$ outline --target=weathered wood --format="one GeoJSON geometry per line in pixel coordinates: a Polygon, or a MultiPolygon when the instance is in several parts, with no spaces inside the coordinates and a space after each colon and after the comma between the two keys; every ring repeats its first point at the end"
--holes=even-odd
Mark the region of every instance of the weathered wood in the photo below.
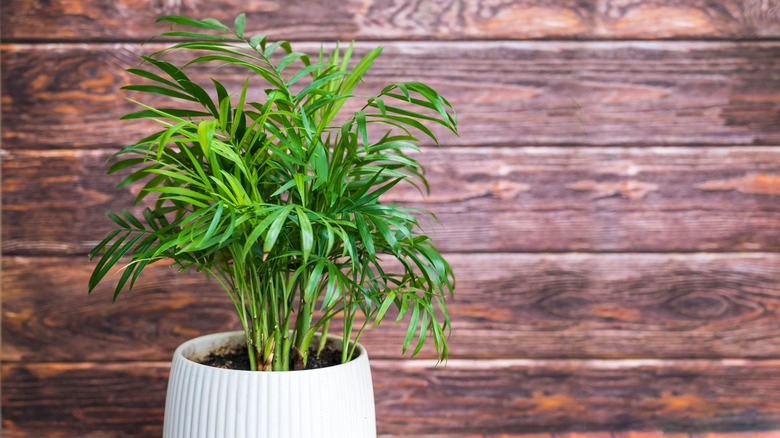
{"type": "Polygon", "coordinates": [[[372,362],[378,413],[383,428],[399,434],[420,432],[457,433],[472,431],[488,434],[537,431],[654,429],[695,431],[738,428],[765,429],[778,423],[777,409],[780,393],[776,373],[777,361],[485,361],[450,361],[446,368],[436,369],[418,362],[372,362]]]}
{"type": "MultiPolygon", "coordinates": [[[[398,189],[383,198],[388,202],[397,202],[432,209],[442,224],[427,224],[441,250],[462,252],[529,251],[780,251],[780,147],[746,147],[734,148],[427,148],[421,158],[428,171],[432,194],[424,198],[412,187],[398,189]]],[[[6,255],[85,254],[112,226],[104,214],[107,209],[119,210],[130,206],[138,188],[113,189],[120,176],[105,177],[106,161],[114,150],[5,150],[2,161],[3,229],[2,249],[6,255]]]]}
{"type": "MultiPolygon", "coordinates": [[[[412,79],[427,82],[451,100],[461,115],[462,132],[459,142],[439,131],[447,144],[464,146],[607,145],[764,145],[780,143],[780,124],[776,123],[780,107],[780,91],[776,85],[776,73],[780,68],[780,42],[749,43],[631,42],[600,43],[554,42],[460,42],[454,43],[402,42],[386,44],[385,54],[377,62],[364,90],[375,92],[386,82],[412,79]]],[[[2,46],[3,77],[4,147],[8,149],[91,147],[104,147],[136,140],[146,124],[117,121],[119,116],[134,108],[132,103],[122,101],[118,88],[130,80],[124,69],[137,64],[137,44],[68,45],[44,45],[7,44],[2,46]]],[[[236,84],[244,81],[227,70],[218,72],[226,82],[236,84]]],[[[160,49],[161,45],[146,45],[144,52],[160,49]]],[[[302,50],[317,50],[317,45],[302,44],[302,50]]],[[[372,44],[360,44],[357,51],[363,52],[372,44]]]]}
{"type": "MultiPolygon", "coordinates": [[[[448,255],[458,278],[456,293],[448,308],[454,325],[449,349],[452,358],[631,358],[774,358],[780,356],[780,254],[758,254],[510,254],[448,255]]],[[[129,296],[120,296],[118,303],[111,306],[112,285],[119,276],[110,277],[91,298],[85,292],[91,265],[84,259],[6,257],[4,261],[2,317],[2,361],[37,361],[168,360],[178,344],[199,334],[239,328],[231,303],[220,289],[199,276],[179,273],[162,265],[150,267],[129,296]]],[[[375,358],[399,358],[405,326],[388,323],[367,332],[361,340],[375,358]]],[[[421,357],[434,357],[429,344],[421,357]]]]}
{"type": "Polygon", "coordinates": [[[117,437],[161,437],[169,363],[134,362],[130,363],[20,364],[2,363],[2,425],[4,437],[96,438],[117,437]]]}
{"type": "MultiPolygon", "coordinates": [[[[596,361],[562,360],[451,361],[444,367],[433,368],[430,362],[372,360],[379,433],[405,437],[417,434],[486,434],[604,430],[657,429],[693,431],[766,428],[780,422],[780,382],[776,371],[780,365],[779,361],[596,361]]],[[[162,424],[167,363],[52,363],[30,364],[2,363],[2,399],[4,436],[88,437],[159,436],[162,424]]]]}
{"type": "Polygon", "coordinates": [[[755,0],[684,1],[660,0],[633,2],[622,0],[597,1],[593,0],[528,0],[498,3],[478,0],[439,2],[396,1],[392,2],[349,0],[331,4],[300,1],[247,3],[234,0],[216,2],[198,1],[109,1],[87,0],[75,3],[64,0],[7,0],[0,9],[3,40],[143,40],[159,32],[162,26],[154,23],[157,16],[165,14],[180,14],[217,18],[229,24],[239,12],[247,12],[248,29],[277,37],[297,40],[368,39],[478,39],[577,38],[619,39],[658,38],[752,38],[780,36],[780,13],[774,3],[755,0]]]}
{"type": "Polygon", "coordinates": [[[604,38],[649,38],[756,38],[776,36],[780,30],[780,9],[776,4],[751,0],[722,1],[718,0],[714,2],[704,1],[647,0],[638,1],[616,0],[607,0],[599,5],[598,21],[595,35],[604,38]]]}

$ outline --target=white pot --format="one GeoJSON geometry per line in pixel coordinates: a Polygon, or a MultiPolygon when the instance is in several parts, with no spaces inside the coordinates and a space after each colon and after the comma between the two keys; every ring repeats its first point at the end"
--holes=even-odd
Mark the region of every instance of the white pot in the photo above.
{"type": "MultiPolygon", "coordinates": [[[[360,354],[348,363],[320,369],[280,372],[267,372],[228,370],[200,364],[189,359],[205,357],[215,347],[244,344],[244,332],[238,331],[203,336],[185,342],[174,353],[168,385],[164,423],[164,438],[286,438],[311,437],[368,438],[376,436],[373,390],[368,356],[364,348],[359,344],[355,352],[360,354]]],[[[341,338],[329,337],[340,342],[341,338]]]]}

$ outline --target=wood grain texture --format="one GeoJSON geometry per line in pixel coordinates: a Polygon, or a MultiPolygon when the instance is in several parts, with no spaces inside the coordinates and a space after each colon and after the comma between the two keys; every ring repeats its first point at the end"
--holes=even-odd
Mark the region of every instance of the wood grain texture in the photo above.
{"type": "MultiPolygon", "coordinates": [[[[381,42],[387,46],[365,88],[366,93],[396,79],[427,81],[453,101],[461,118],[461,139],[444,136],[446,149],[428,149],[423,157],[434,191],[425,200],[407,189],[390,192],[385,200],[430,208],[443,222],[429,229],[453,263],[460,283],[450,307],[454,325],[449,366],[432,369],[430,360],[399,361],[404,328],[387,325],[366,333],[362,341],[371,351],[381,436],[432,437],[619,438],[716,438],[715,430],[738,430],[724,438],[774,438],[779,432],[753,432],[760,429],[780,429],[780,18],[779,0],[465,0],[411,1],[345,0],[340,2],[200,0],[3,0],[0,4],[0,56],[2,80],[2,336],[0,377],[3,437],[156,437],[161,431],[168,361],[178,343],[200,334],[238,328],[237,318],[223,292],[200,276],[176,273],[164,266],[152,267],[133,293],[110,305],[112,277],[90,298],[84,289],[92,266],[83,255],[106,231],[105,209],[127,206],[135,189],[113,190],[117,178],[104,176],[104,160],[116,147],[139,137],[150,126],[137,122],[119,122],[117,117],[134,108],[118,90],[132,79],[123,70],[137,65],[138,55],[162,48],[160,44],[137,45],[166,27],[153,22],[161,14],[194,14],[230,22],[238,12],[247,11],[250,31],[302,42],[295,47],[315,51],[321,41],[358,39],[359,54],[381,42]]],[[[220,71],[229,86],[242,82],[233,71],[220,71]]],[[[202,70],[193,75],[204,79],[215,72],[202,70]]],[[[433,358],[430,345],[420,357],[433,358]]]]}
{"type": "MultiPolygon", "coordinates": [[[[461,117],[461,140],[436,130],[450,146],[630,145],[780,145],[780,92],[776,85],[780,68],[780,42],[753,43],[591,42],[485,42],[479,43],[401,42],[387,44],[383,57],[378,60],[364,90],[374,92],[388,82],[414,79],[428,83],[452,100],[461,117]]],[[[92,148],[113,146],[136,140],[147,125],[137,122],[119,122],[117,117],[133,109],[132,103],[122,101],[118,88],[131,80],[124,69],[138,64],[136,44],[37,45],[7,44],[2,46],[3,80],[4,146],[8,149],[51,148],[92,148]]],[[[219,77],[234,85],[244,80],[228,71],[221,71],[219,77]]],[[[315,45],[305,44],[298,49],[317,50],[315,45]]],[[[144,51],[159,49],[160,45],[146,45],[144,51]]],[[[372,44],[362,44],[358,48],[361,53],[372,44]]],[[[208,70],[193,75],[209,75],[208,70]]]]}
{"type": "MultiPolygon", "coordinates": [[[[413,188],[400,188],[387,194],[383,200],[431,209],[442,224],[426,223],[441,250],[463,252],[560,251],[775,251],[780,250],[780,147],[727,148],[427,148],[420,158],[426,167],[433,192],[424,198],[413,188]]],[[[13,255],[86,254],[107,232],[112,223],[103,216],[107,209],[119,210],[131,206],[138,187],[113,189],[122,176],[105,176],[106,162],[114,150],[13,150],[2,153],[3,253],[13,255]]]]}
{"type": "MultiPolygon", "coordinates": [[[[776,358],[780,355],[780,254],[484,254],[452,254],[448,257],[458,278],[456,294],[449,307],[453,325],[450,349],[451,358],[776,358]]],[[[2,317],[2,361],[84,361],[169,360],[177,344],[200,334],[240,328],[230,303],[217,286],[199,276],[177,273],[163,265],[151,266],[132,291],[112,306],[110,301],[115,275],[88,298],[85,287],[92,267],[85,259],[6,257],[4,263],[2,317]]],[[[361,340],[374,358],[398,358],[405,328],[387,323],[366,333],[361,340]]],[[[422,357],[433,357],[430,344],[422,353],[422,357]]]]}
{"type": "MultiPolygon", "coordinates": [[[[446,367],[433,368],[430,361],[372,361],[379,433],[397,436],[481,434],[488,435],[576,431],[650,429],[697,432],[694,437],[707,430],[763,429],[780,424],[780,383],[777,372],[779,361],[523,361],[450,361],[446,367]]],[[[159,437],[162,424],[167,363],[47,363],[31,364],[3,363],[2,368],[2,400],[4,437],[159,437]]]]}
{"type": "Polygon", "coordinates": [[[399,363],[373,361],[377,414],[384,427],[399,434],[420,432],[455,433],[471,431],[489,434],[528,432],[646,429],[691,431],[738,428],[765,429],[777,425],[778,387],[776,373],[778,362],[728,361],[461,361],[452,361],[441,370],[413,361],[399,363]]]}
{"type": "Polygon", "coordinates": [[[20,364],[2,363],[2,425],[4,437],[94,438],[121,437],[161,437],[169,363],[136,363],[20,364]]]}
{"type": "Polygon", "coordinates": [[[733,39],[771,37],[780,32],[780,6],[775,2],[763,2],[754,0],[734,1],[708,1],[704,0],[684,1],[652,0],[607,0],[598,3],[598,22],[596,34],[606,38],[729,38],[733,39]]]}
{"type": "Polygon", "coordinates": [[[571,38],[606,39],[709,38],[748,38],[777,37],[780,33],[780,8],[775,1],[745,0],[702,0],[690,1],[668,0],[553,0],[529,0],[498,2],[482,0],[408,1],[349,0],[330,4],[301,1],[264,1],[247,3],[234,0],[207,1],[203,0],[174,1],[122,0],[111,2],[88,0],[77,2],[70,0],[7,0],[0,9],[3,40],[143,40],[159,32],[162,26],[155,24],[155,19],[162,14],[179,14],[217,18],[229,24],[239,12],[246,12],[250,30],[269,34],[277,38],[301,40],[366,39],[515,39],[571,38]]]}

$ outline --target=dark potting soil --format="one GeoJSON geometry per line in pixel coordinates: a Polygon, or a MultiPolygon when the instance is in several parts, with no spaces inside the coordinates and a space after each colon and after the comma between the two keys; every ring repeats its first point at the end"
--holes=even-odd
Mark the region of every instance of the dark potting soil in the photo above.
{"type": "MultiPolygon", "coordinates": [[[[249,371],[250,367],[247,348],[243,346],[241,347],[213,352],[203,359],[197,362],[202,364],[218,368],[249,371]]],[[[324,368],[341,364],[341,351],[326,346],[318,356],[315,347],[309,349],[309,355],[305,369],[313,369],[324,368]]],[[[290,369],[293,370],[293,364],[290,369]]]]}
{"type": "Polygon", "coordinates": [[[204,365],[218,368],[238,370],[251,370],[246,346],[237,350],[235,349],[228,350],[224,349],[219,351],[210,353],[208,356],[198,362],[204,365]]]}

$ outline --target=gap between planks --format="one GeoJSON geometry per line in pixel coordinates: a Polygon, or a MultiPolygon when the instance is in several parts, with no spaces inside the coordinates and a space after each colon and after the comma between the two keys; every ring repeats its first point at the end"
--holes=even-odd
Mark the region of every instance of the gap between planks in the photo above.
{"type": "MultiPolygon", "coordinates": [[[[518,367],[542,367],[547,366],[568,367],[573,365],[584,366],[590,369],[617,370],[644,367],[669,367],[682,366],[691,367],[714,366],[737,367],[755,365],[780,368],[780,357],[755,359],[745,358],[715,358],[711,359],[693,358],[656,359],[638,358],[590,358],[586,359],[564,358],[514,358],[510,359],[468,358],[451,359],[440,363],[433,359],[371,359],[371,364],[380,367],[390,367],[411,370],[418,370],[431,368],[461,370],[479,370],[518,367]]],[[[171,361],[117,360],[95,361],[35,361],[11,359],[3,359],[2,365],[43,365],[56,367],[79,368],[90,368],[96,365],[123,365],[130,364],[147,367],[168,367],[171,361]]]]}
{"type": "MultiPolygon", "coordinates": [[[[367,48],[385,44],[413,46],[425,48],[446,46],[453,47],[471,47],[484,48],[484,44],[510,46],[516,48],[527,48],[548,46],[577,47],[586,46],[592,49],[610,50],[627,47],[646,48],[660,48],[684,45],[686,49],[707,48],[723,46],[731,47],[745,45],[756,47],[774,47],[780,44],[780,37],[755,39],[582,39],[578,38],[564,39],[468,39],[446,40],[384,39],[363,39],[354,43],[356,48],[367,48]]],[[[0,45],[0,49],[6,49],[16,46],[29,46],[59,48],[59,49],[80,48],[87,46],[105,46],[125,44],[135,44],[152,47],[158,46],[163,47],[180,42],[195,41],[184,39],[165,39],[150,41],[140,39],[70,40],[4,39],[0,45]]],[[[287,40],[294,44],[303,45],[317,45],[327,41],[335,44],[338,40],[310,40],[287,40]]]]}

